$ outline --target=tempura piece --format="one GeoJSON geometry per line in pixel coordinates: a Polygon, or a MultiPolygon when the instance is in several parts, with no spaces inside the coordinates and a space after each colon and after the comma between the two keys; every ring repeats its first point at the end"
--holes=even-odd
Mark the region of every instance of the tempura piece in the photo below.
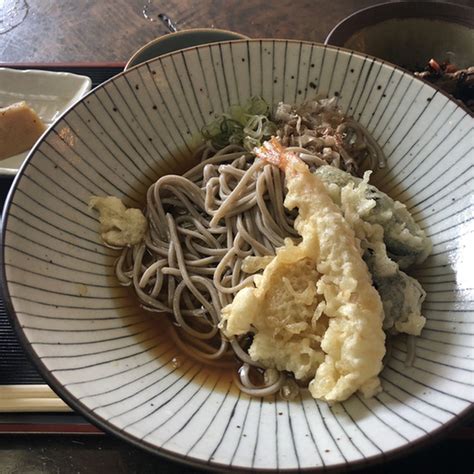
{"type": "MultiPolygon", "coordinates": [[[[430,253],[432,248],[430,240],[424,231],[415,221],[405,205],[393,199],[370,184],[366,184],[363,188],[363,193],[362,197],[374,203],[361,215],[363,220],[375,224],[380,224],[384,230],[383,238],[390,258],[397,262],[401,269],[405,269],[411,265],[422,263],[430,253]]],[[[356,186],[362,184],[362,179],[355,177],[344,171],[327,165],[316,168],[315,173],[328,187],[336,185],[341,188],[351,183],[356,186]]]]}
{"type": "Polygon", "coordinates": [[[104,242],[113,247],[121,247],[138,244],[143,239],[147,229],[147,221],[141,210],[132,208],[127,209],[120,199],[112,196],[102,197],[92,196],[89,201],[89,207],[98,210],[100,214],[99,219],[101,226],[100,233],[104,242]]]}
{"type": "Polygon", "coordinates": [[[423,254],[431,249],[431,245],[423,230],[419,227],[404,206],[378,190],[369,184],[370,171],[365,172],[363,179],[354,178],[341,170],[332,170],[330,166],[324,166],[315,171],[316,175],[322,179],[334,202],[340,207],[346,220],[354,231],[361,244],[364,260],[367,264],[373,279],[374,284],[382,300],[384,311],[383,328],[387,333],[396,334],[401,332],[419,336],[426,320],[422,313],[422,305],[426,294],[419,282],[399,269],[400,259],[394,259],[389,246],[395,241],[405,248],[405,258],[424,259],[423,254]],[[391,238],[385,237],[387,232],[391,238]]]}
{"type": "Polygon", "coordinates": [[[284,168],[288,191],[284,204],[289,210],[297,208],[299,213],[294,227],[302,237],[302,243],[295,245],[287,239],[284,246],[278,249],[276,257],[265,268],[262,275],[255,278],[255,288],[245,288],[238,292],[232,303],[222,310],[223,329],[228,336],[255,332],[254,339],[249,351],[251,358],[268,366],[292,371],[298,379],[310,379],[309,389],[313,397],[331,402],[345,400],[359,389],[365,396],[372,396],[380,390],[378,375],[382,368],[382,359],[385,353],[385,335],[382,329],[383,311],[380,296],[372,285],[371,276],[362,258],[362,251],[353,231],[328,193],[322,181],[310,172],[306,165],[293,154],[286,151],[275,138],[256,150],[257,156],[284,168]],[[283,303],[290,299],[297,300],[298,306],[283,303]]]}

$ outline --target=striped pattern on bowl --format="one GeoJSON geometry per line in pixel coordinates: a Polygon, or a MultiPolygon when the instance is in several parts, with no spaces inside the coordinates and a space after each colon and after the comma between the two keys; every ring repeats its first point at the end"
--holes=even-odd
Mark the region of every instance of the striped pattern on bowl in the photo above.
{"type": "Polygon", "coordinates": [[[22,167],[5,210],[2,251],[5,295],[20,337],[46,379],[65,400],[101,427],[148,449],[179,460],[211,468],[296,469],[327,467],[375,460],[430,436],[466,412],[473,402],[473,328],[474,274],[472,270],[472,241],[474,237],[473,174],[473,118],[441,92],[400,70],[369,57],[330,47],[295,41],[254,40],[198,47],[153,60],[120,75],[90,93],[56,122],[22,167]],[[163,174],[186,168],[194,137],[215,115],[258,94],[272,104],[301,102],[318,94],[338,97],[340,106],[364,125],[383,148],[389,165],[374,176],[374,183],[406,204],[434,243],[432,255],[416,272],[428,294],[423,308],[428,323],[417,343],[417,358],[412,368],[404,366],[406,343],[400,338],[382,375],[384,391],[368,401],[357,394],[345,402],[329,406],[304,395],[295,401],[251,398],[235,390],[227,374],[208,370],[188,359],[177,363],[175,350],[165,329],[139,308],[127,289],[115,282],[113,265],[118,253],[101,245],[97,217],[87,206],[90,195],[116,195],[130,206],[142,206],[146,188],[163,174]]]}

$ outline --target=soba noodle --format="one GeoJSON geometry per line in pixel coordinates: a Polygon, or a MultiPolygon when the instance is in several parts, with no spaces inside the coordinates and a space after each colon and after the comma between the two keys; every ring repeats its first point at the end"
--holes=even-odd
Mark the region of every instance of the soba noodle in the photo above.
{"type": "MultiPolygon", "coordinates": [[[[228,340],[221,335],[219,328],[221,309],[231,302],[237,291],[253,282],[254,276],[246,272],[245,257],[271,257],[287,238],[300,240],[292,225],[295,216],[284,208],[285,187],[283,174],[275,167],[258,160],[240,144],[229,144],[218,150],[210,139],[193,157],[200,163],[181,176],[173,175],[163,176],[149,188],[146,201],[146,217],[149,223],[149,230],[143,242],[130,248],[124,248],[116,266],[117,278],[124,284],[132,284],[144,308],[151,311],[169,314],[173,321],[172,336],[180,349],[199,361],[221,367],[235,364],[235,355],[243,364],[236,382],[244,392],[259,396],[273,393],[284,387],[289,398],[293,382],[285,382],[286,376],[273,369],[265,371],[263,387],[252,382],[249,372],[251,367],[263,370],[246,352],[250,342],[249,336],[228,340]]],[[[279,137],[312,166],[331,163],[353,172],[357,171],[361,161],[368,158],[372,165],[383,164],[383,156],[373,140],[360,125],[339,113],[332,101],[314,101],[296,113],[288,106],[280,106],[276,114],[279,137]]],[[[268,121],[266,115],[259,115],[244,132],[255,140],[261,139],[268,121]]]]}

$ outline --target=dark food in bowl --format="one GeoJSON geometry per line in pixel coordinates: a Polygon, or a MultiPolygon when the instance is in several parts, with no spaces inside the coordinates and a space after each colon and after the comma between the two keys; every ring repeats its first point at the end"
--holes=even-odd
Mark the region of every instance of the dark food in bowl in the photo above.
{"type": "Polygon", "coordinates": [[[431,59],[426,67],[423,71],[414,73],[416,76],[426,80],[443,90],[465,104],[474,113],[474,65],[463,69],[459,69],[448,61],[438,63],[435,59],[431,59]]]}
{"type": "Polygon", "coordinates": [[[472,111],[473,107],[472,77],[474,62],[473,54],[474,34],[474,7],[435,1],[412,1],[387,2],[362,9],[345,18],[334,27],[325,40],[326,43],[356,51],[380,58],[415,73],[416,77],[421,77],[448,94],[472,111]]]}

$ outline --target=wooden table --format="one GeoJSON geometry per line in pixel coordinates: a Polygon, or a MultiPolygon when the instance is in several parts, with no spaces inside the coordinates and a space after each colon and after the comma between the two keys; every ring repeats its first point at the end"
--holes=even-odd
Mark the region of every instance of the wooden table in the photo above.
{"type": "MultiPolygon", "coordinates": [[[[160,12],[165,13],[175,21],[179,29],[211,27],[235,30],[251,37],[288,38],[323,42],[329,32],[340,20],[357,10],[378,3],[382,0],[168,0],[28,0],[29,12],[24,22],[9,32],[0,35],[0,64],[33,64],[123,63],[143,44],[168,32],[160,21],[151,22],[142,15],[143,5],[150,1],[149,12],[155,16],[160,12]]],[[[170,472],[184,472],[182,467],[147,454],[110,437],[78,438],[71,437],[9,436],[0,439],[0,472],[86,472],[90,473],[113,472],[170,472]]],[[[444,472],[452,466],[456,472],[456,462],[469,463],[469,448],[473,438],[473,429],[469,426],[454,429],[446,440],[389,463],[383,468],[384,472],[444,472]]],[[[464,5],[472,5],[472,0],[448,0],[464,5]]],[[[364,471],[369,474],[379,472],[378,466],[364,471]]]]}
{"type": "MultiPolygon", "coordinates": [[[[340,20],[357,10],[378,3],[382,0],[167,0],[26,0],[29,5],[29,12],[24,22],[14,29],[0,36],[0,63],[60,63],[108,62],[125,61],[143,44],[168,31],[161,22],[152,22],[144,18],[142,13],[143,5],[150,1],[150,13],[166,12],[177,24],[179,29],[202,27],[213,27],[233,30],[252,37],[287,38],[323,42],[329,32],[340,20]]],[[[473,5],[472,0],[448,0],[465,5],[473,5]]]]}

